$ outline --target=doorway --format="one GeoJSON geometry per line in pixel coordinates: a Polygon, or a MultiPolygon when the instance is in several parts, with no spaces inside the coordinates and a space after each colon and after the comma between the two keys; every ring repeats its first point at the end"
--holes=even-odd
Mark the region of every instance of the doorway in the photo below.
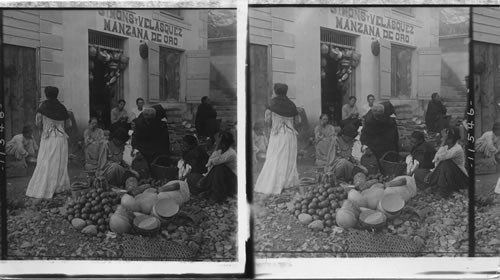
{"type": "Polygon", "coordinates": [[[4,45],[3,48],[4,61],[3,70],[5,100],[5,138],[7,142],[14,136],[21,133],[24,125],[34,125],[36,113],[39,104],[40,96],[38,89],[39,88],[37,76],[36,49],[11,45],[4,45]]]}
{"type": "Polygon", "coordinates": [[[320,36],[321,76],[321,107],[322,114],[328,114],[330,121],[333,125],[338,125],[342,119],[342,107],[347,101],[350,96],[356,96],[355,89],[355,71],[351,64],[351,57],[355,48],[355,37],[347,34],[324,28],[321,28],[320,36]]]}
{"type": "Polygon", "coordinates": [[[119,100],[123,98],[123,80],[121,71],[124,70],[120,61],[121,54],[123,53],[123,39],[119,37],[113,36],[95,31],[89,30],[89,103],[90,117],[96,117],[98,120],[98,125],[103,129],[109,130],[111,126],[111,109],[117,106],[119,100]]]}
{"type": "Polygon", "coordinates": [[[268,63],[268,47],[263,45],[250,44],[249,51],[249,89],[252,112],[252,123],[264,121],[264,115],[266,107],[271,96],[270,87],[270,81],[268,63]]]}

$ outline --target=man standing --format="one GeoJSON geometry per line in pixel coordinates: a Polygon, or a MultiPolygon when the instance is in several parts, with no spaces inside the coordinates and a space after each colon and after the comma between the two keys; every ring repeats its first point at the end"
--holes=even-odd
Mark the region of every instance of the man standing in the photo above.
{"type": "Polygon", "coordinates": [[[340,126],[343,127],[348,124],[352,124],[357,129],[361,124],[361,123],[359,119],[359,114],[357,106],[355,105],[357,100],[358,99],[354,96],[350,96],[352,97],[349,97],[349,102],[342,107],[342,121],[340,126]]]}
{"type": "Polygon", "coordinates": [[[360,114],[360,115],[363,119],[369,111],[370,111],[374,104],[375,100],[375,98],[373,94],[369,94],[367,97],[367,99],[368,103],[362,106],[360,114]]]}
{"type": "Polygon", "coordinates": [[[136,105],[137,107],[132,109],[132,120],[138,118],[141,113],[143,112],[144,108],[143,109],[144,103],[144,99],[142,98],[137,98],[136,101],[136,105]]]}

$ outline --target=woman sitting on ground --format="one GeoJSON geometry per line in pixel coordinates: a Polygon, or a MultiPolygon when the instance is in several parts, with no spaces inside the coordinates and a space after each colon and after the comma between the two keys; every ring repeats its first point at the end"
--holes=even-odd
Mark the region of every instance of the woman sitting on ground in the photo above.
{"type": "Polygon", "coordinates": [[[500,122],[496,122],[493,126],[492,130],[484,133],[476,142],[475,146],[476,158],[481,161],[486,161],[493,165],[497,164],[500,157],[500,122]]]}
{"type": "Polygon", "coordinates": [[[207,169],[206,165],[209,158],[208,154],[204,148],[198,145],[198,139],[192,135],[186,135],[183,139],[183,153],[181,161],[181,165],[180,169],[185,170],[184,174],[180,175],[179,178],[181,180],[185,180],[188,184],[191,194],[197,194],[201,192],[201,189],[199,189],[198,182],[203,178],[203,174],[207,173],[207,169]]]}
{"type": "Polygon", "coordinates": [[[359,168],[356,161],[352,156],[353,146],[356,140],[355,139],[358,134],[357,130],[354,125],[348,124],[342,128],[339,136],[334,137],[330,144],[328,151],[327,164],[327,172],[335,174],[336,177],[343,180],[348,181],[352,180],[353,177],[359,168]]]}
{"type": "Polygon", "coordinates": [[[5,148],[6,150],[6,160],[7,174],[10,175],[10,173],[17,174],[25,174],[27,171],[28,163],[36,163],[37,156],[39,147],[33,138],[33,128],[28,125],[23,128],[22,133],[14,136],[7,144],[5,148]]]}
{"type": "Polygon", "coordinates": [[[206,166],[208,167],[208,174],[200,183],[201,188],[207,191],[211,199],[212,199],[219,203],[223,202],[227,198],[233,196],[237,193],[237,156],[236,152],[232,147],[234,143],[234,139],[232,134],[228,132],[221,132],[218,137],[218,144],[215,152],[210,157],[206,166]]]}
{"type": "Polygon", "coordinates": [[[469,183],[467,170],[465,168],[465,154],[463,149],[458,142],[460,135],[458,129],[450,127],[450,128],[442,130],[441,134],[443,138],[441,146],[435,156],[433,161],[436,167],[433,172],[428,175],[425,181],[432,189],[445,198],[452,194],[454,192],[467,187],[469,183]]]}
{"type": "Polygon", "coordinates": [[[316,165],[321,166],[327,164],[328,150],[332,141],[336,135],[335,129],[332,125],[328,123],[329,119],[327,114],[322,114],[320,118],[320,123],[316,126],[314,131],[315,139],[315,151],[316,159],[315,161],[316,165]]]}
{"type": "Polygon", "coordinates": [[[101,146],[98,164],[99,174],[105,177],[110,185],[118,186],[122,186],[130,173],[135,174],[138,178],[138,174],[130,169],[123,160],[123,156],[126,142],[129,138],[128,133],[124,130],[117,130],[110,136],[110,140],[105,142],[101,146]]]}
{"type": "Polygon", "coordinates": [[[84,132],[84,141],[85,163],[85,170],[95,170],[98,166],[100,147],[104,140],[104,131],[96,126],[99,124],[97,118],[93,117],[89,119],[89,126],[84,132]]]}
{"type": "Polygon", "coordinates": [[[260,160],[264,160],[266,157],[267,150],[269,145],[268,140],[264,132],[264,124],[261,122],[257,122],[254,124],[254,128],[252,132],[253,136],[253,157],[254,163],[256,163],[260,160]]]}

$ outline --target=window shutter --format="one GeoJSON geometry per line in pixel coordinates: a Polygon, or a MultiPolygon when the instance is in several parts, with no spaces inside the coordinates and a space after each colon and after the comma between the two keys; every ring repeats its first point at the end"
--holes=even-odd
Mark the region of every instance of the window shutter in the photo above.
{"type": "Polygon", "coordinates": [[[203,96],[209,96],[210,62],[210,51],[206,50],[197,50],[195,51],[186,51],[186,101],[189,103],[200,103],[203,96]]]}
{"type": "Polygon", "coordinates": [[[419,99],[430,99],[433,92],[440,92],[441,80],[441,49],[438,47],[431,47],[429,48],[421,48],[417,50],[418,56],[418,74],[417,93],[419,99]]]}
{"type": "Polygon", "coordinates": [[[149,47],[148,54],[148,96],[150,102],[156,102],[160,101],[160,97],[159,86],[160,82],[159,77],[159,45],[156,43],[148,42],[148,49],[149,47]]]}
{"type": "Polygon", "coordinates": [[[388,40],[380,39],[379,68],[379,90],[381,99],[391,99],[391,45],[388,40]]]}

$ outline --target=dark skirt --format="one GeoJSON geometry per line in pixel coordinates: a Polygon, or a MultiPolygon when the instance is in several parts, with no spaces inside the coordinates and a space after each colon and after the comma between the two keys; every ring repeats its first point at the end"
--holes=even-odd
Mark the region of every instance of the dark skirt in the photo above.
{"type": "Polygon", "coordinates": [[[191,194],[196,195],[204,191],[201,187],[200,185],[200,181],[203,177],[204,176],[200,173],[192,172],[186,176],[186,180],[188,184],[189,189],[191,194]]]}
{"type": "Polygon", "coordinates": [[[452,193],[468,187],[469,182],[468,177],[452,160],[446,160],[439,163],[439,164],[431,174],[427,178],[426,183],[434,190],[440,194],[445,197],[449,196],[452,193]]]}
{"type": "Polygon", "coordinates": [[[208,174],[200,183],[201,188],[208,191],[212,199],[219,203],[223,202],[226,198],[233,196],[237,193],[237,178],[235,174],[226,165],[222,164],[216,166],[212,168],[208,174]]]}

